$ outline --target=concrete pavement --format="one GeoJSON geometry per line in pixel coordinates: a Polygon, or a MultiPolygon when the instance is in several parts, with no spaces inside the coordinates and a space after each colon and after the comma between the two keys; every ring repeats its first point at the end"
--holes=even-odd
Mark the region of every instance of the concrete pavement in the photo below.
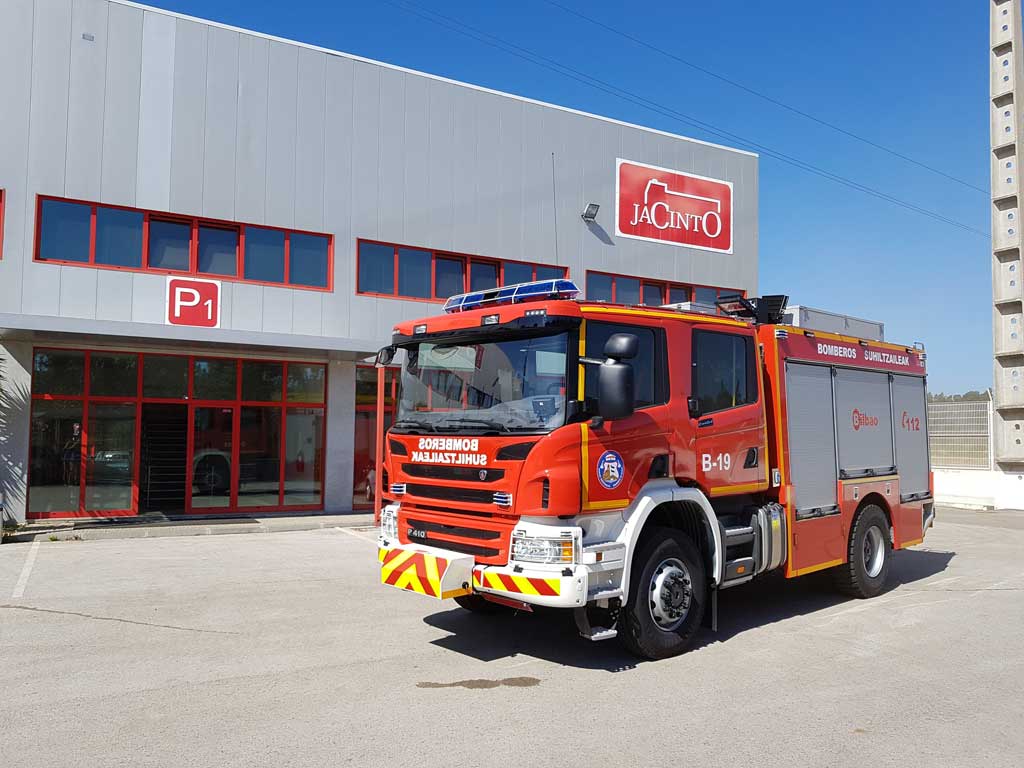
{"type": "Polygon", "coordinates": [[[923,546],[897,554],[891,591],[871,601],[837,597],[823,573],[791,581],[773,579],[723,592],[719,634],[705,633],[694,651],[666,662],[639,663],[612,642],[592,644],[577,637],[570,616],[556,613],[478,617],[452,605],[378,586],[372,531],[355,528],[245,536],[15,544],[0,548],[0,763],[13,766],[555,766],[582,765],[823,766],[1019,766],[1024,749],[1024,599],[1020,562],[1024,533],[1012,518],[943,510],[923,546]]]}

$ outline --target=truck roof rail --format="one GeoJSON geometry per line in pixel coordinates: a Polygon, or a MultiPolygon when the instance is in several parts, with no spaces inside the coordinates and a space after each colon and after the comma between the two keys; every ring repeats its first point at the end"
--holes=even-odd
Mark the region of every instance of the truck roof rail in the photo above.
{"type": "Polygon", "coordinates": [[[454,313],[496,304],[506,304],[553,299],[574,299],[581,293],[573,281],[562,278],[528,282],[454,295],[447,299],[443,307],[444,313],[454,313]]]}
{"type": "Polygon", "coordinates": [[[725,313],[735,317],[751,319],[756,324],[780,324],[788,303],[788,295],[769,295],[748,299],[739,294],[720,296],[715,304],[725,313]]]}

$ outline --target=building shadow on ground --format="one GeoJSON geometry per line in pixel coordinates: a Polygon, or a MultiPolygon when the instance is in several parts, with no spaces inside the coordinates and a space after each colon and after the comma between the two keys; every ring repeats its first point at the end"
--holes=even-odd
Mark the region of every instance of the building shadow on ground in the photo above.
{"type": "MultiPolygon", "coordinates": [[[[527,656],[575,668],[622,672],[632,670],[641,662],[623,649],[617,639],[593,643],[578,636],[571,610],[546,610],[480,615],[456,607],[429,615],[423,621],[450,634],[432,642],[437,646],[485,662],[527,656]]],[[[831,574],[823,572],[789,580],[778,574],[768,574],[750,583],[720,592],[718,630],[702,629],[691,650],[695,650],[728,640],[746,631],[818,612],[853,599],[834,591],[831,574]]],[[[892,563],[887,591],[930,578],[944,571],[957,553],[919,549],[898,552],[892,563]]]]}

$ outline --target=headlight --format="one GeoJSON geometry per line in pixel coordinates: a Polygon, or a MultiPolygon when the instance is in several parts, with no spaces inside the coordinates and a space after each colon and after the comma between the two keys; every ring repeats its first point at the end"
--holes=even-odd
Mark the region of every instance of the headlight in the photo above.
{"type": "Polygon", "coordinates": [[[397,507],[391,506],[382,508],[380,522],[380,533],[382,538],[397,541],[398,537],[397,507]]]}
{"type": "Polygon", "coordinates": [[[521,562],[546,563],[566,563],[570,564],[574,562],[575,547],[573,538],[561,538],[557,539],[516,536],[512,542],[512,559],[521,562]]]}

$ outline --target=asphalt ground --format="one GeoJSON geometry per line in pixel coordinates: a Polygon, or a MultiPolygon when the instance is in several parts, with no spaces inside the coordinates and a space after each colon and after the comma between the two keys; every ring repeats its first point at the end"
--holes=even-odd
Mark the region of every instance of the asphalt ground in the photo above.
{"type": "Polygon", "coordinates": [[[557,612],[486,617],[379,585],[372,531],[332,529],[259,535],[19,543],[0,546],[0,766],[577,766],[1021,766],[1024,762],[1024,525],[1024,514],[942,511],[923,545],[896,555],[890,591],[870,601],[849,600],[833,593],[827,574],[757,582],[722,593],[719,633],[705,632],[691,652],[668,661],[639,663],[612,641],[590,643],[577,637],[570,615],[557,612]]]}

